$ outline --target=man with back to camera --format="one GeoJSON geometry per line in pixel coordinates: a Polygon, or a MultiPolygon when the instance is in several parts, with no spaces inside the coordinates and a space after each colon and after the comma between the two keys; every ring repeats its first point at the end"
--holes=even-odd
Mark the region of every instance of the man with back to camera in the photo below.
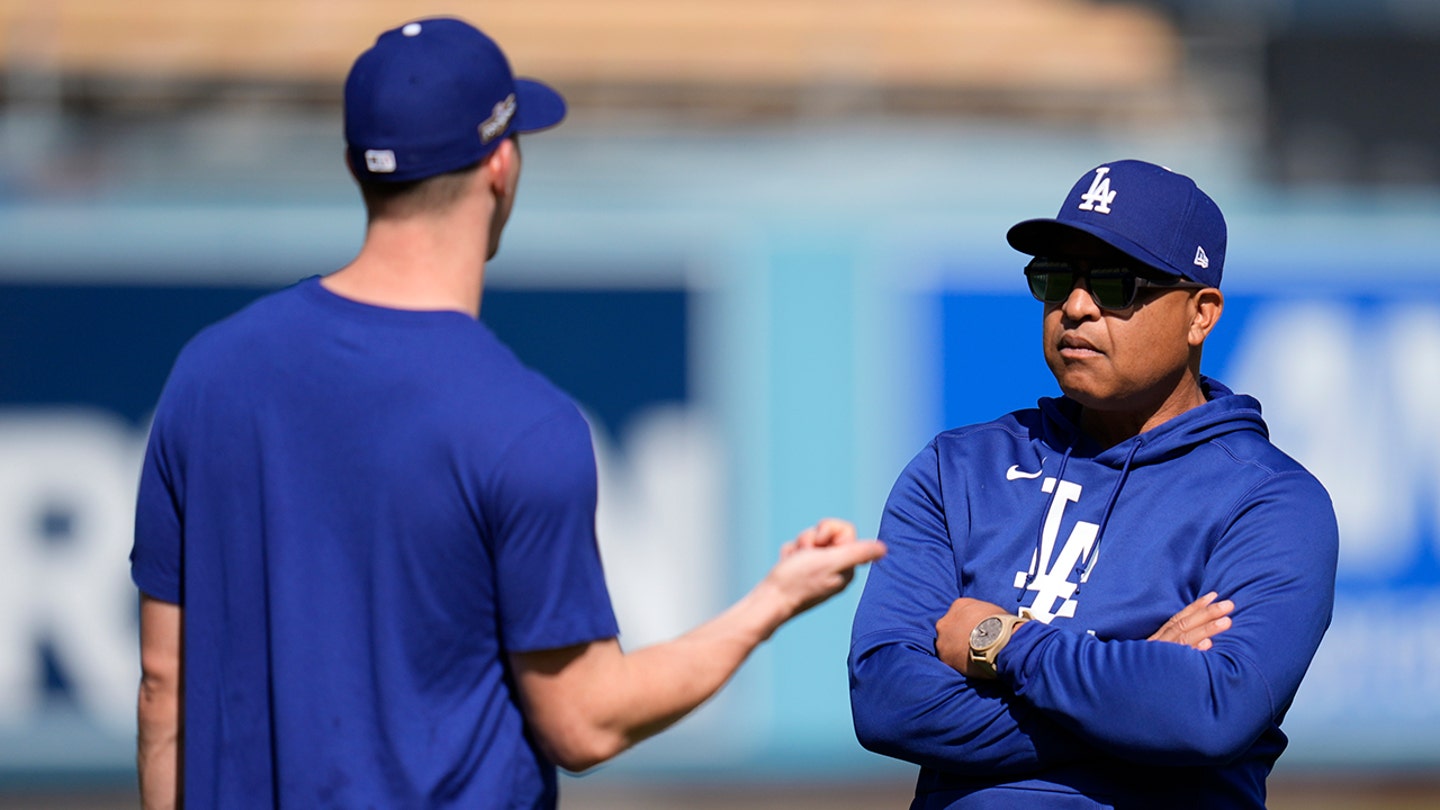
{"type": "Polygon", "coordinates": [[[521,159],[515,135],[559,124],[566,106],[553,88],[513,76],[496,43],[459,19],[423,19],[385,33],[354,64],[344,89],[347,157],[368,209],[363,249],[346,268],[275,293],[201,333],[181,352],[159,402],[141,479],[131,574],[142,592],[138,765],[144,807],[229,807],[544,808],[556,806],[556,765],[583,771],[675,722],[719,689],[750,653],[785,621],[845,588],[855,567],[884,553],[882,544],[857,542],[848,522],[825,519],[786,545],[771,572],[732,608],[674,641],[622,653],[594,539],[596,472],[588,428],[571,400],[516,359],[478,320],[485,264],[495,253],[516,192],[521,159]]]}
{"type": "Polygon", "coordinates": [[[904,470],[890,495],[878,534],[890,551],[870,572],[854,623],[849,662],[856,734],[866,748],[921,765],[913,808],[1262,808],[1267,774],[1286,745],[1281,723],[1331,617],[1338,539],[1329,496],[1314,477],[1270,443],[1258,402],[1200,374],[1201,347],[1221,315],[1226,229],[1220,210],[1189,178],[1152,164],[1127,160],[1101,165],[1079,179],[1055,218],[1023,221],[1008,231],[1010,245],[1034,258],[1024,270],[1032,294],[1043,303],[1043,355],[1065,396],[994,420],[941,433],[904,470]]]}

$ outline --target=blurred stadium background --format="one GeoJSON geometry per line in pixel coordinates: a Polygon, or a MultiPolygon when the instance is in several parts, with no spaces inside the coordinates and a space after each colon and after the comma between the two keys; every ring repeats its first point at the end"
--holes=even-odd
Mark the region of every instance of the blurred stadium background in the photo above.
{"type": "MultiPolygon", "coordinates": [[[[342,266],[359,246],[364,217],[341,161],[339,91],[347,65],[382,30],[414,17],[456,13],[504,43],[518,73],[544,77],[567,93],[573,114],[559,131],[526,139],[521,203],[491,276],[483,317],[526,358],[578,397],[594,422],[602,477],[601,540],[627,646],[674,635],[738,595],[767,568],[779,543],[821,514],[844,515],[872,534],[893,476],[936,430],[1027,405],[1054,389],[1035,348],[1035,312],[1002,234],[1016,220],[1051,213],[1073,180],[1102,160],[1140,156],[1194,176],[1221,204],[1231,224],[1226,320],[1206,355],[1206,371],[1263,399],[1276,441],[1328,483],[1340,514],[1344,547],[1335,622],[1286,725],[1293,742],[1272,780],[1272,808],[1440,807],[1440,382],[1440,5],[1431,0],[626,0],[364,1],[0,0],[0,807],[94,809],[131,806],[136,602],[125,567],[137,465],[151,407],[177,349],[196,330],[266,291],[342,266]]],[[[907,804],[913,768],[863,752],[850,730],[843,663],[857,587],[785,629],[720,696],[677,729],[562,787],[562,806],[573,808],[898,807],[907,804]]]]}

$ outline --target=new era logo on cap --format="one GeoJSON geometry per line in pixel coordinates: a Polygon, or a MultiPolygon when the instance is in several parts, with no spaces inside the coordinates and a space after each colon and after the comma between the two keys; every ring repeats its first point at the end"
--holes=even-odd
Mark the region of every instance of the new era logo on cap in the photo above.
{"type": "Polygon", "coordinates": [[[1158,165],[1136,160],[1123,160],[1097,166],[1075,183],[1056,217],[1023,221],[1011,228],[1006,237],[1014,248],[1030,255],[1055,255],[1076,244],[1078,235],[1088,235],[1160,271],[1217,287],[1222,277],[1227,237],[1225,221],[1217,205],[1190,178],[1158,165]]]}
{"type": "Polygon", "coordinates": [[[494,41],[469,24],[455,18],[433,18],[414,21],[381,34],[372,47],[356,59],[345,84],[345,132],[351,166],[358,178],[398,182],[417,180],[474,165],[490,153],[508,135],[548,128],[559,123],[566,113],[564,100],[554,89],[538,81],[514,77],[506,57],[494,41]]]}

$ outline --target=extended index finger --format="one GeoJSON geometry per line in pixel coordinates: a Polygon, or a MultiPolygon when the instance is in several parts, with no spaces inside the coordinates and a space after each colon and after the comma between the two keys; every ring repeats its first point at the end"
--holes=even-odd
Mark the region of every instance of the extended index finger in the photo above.
{"type": "Polygon", "coordinates": [[[816,550],[830,555],[838,568],[847,569],[879,559],[888,551],[883,542],[876,540],[845,542],[846,543],[816,550]]]}

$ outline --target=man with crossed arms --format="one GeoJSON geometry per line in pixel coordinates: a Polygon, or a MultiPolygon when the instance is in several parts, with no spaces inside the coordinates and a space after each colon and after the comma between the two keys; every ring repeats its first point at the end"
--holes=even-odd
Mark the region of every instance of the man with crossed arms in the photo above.
{"type": "Polygon", "coordinates": [[[1270,443],[1258,402],[1200,373],[1201,349],[1222,313],[1226,228],[1219,207],[1187,177],[1153,164],[1126,159],[1096,167],[1077,181],[1055,218],[1021,222],[1007,234],[1011,246],[1034,257],[1024,270],[1030,292],[1043,303],[1042,352],[1064,396],[1039,400],[1038,407],[939,434],[903,471],[887,503],[879,534],[890,552],[872,568],[855,618],[849,662],[855,731],[866,748],[921,765],[913,808],[1264,808],[1266,776],[1287,743],[1279,727],[1331,617],[1338,541],[1334,510],[1320,482],[1270,443]]]}

